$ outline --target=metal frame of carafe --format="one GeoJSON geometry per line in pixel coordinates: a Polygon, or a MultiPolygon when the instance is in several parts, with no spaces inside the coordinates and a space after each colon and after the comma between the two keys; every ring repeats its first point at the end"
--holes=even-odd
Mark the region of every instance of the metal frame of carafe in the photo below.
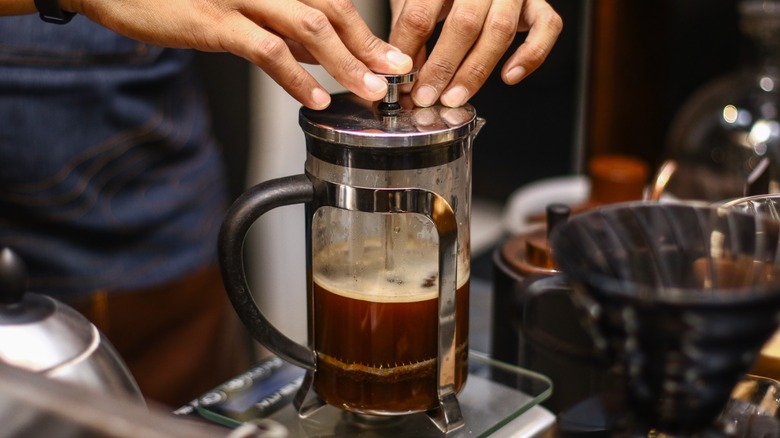
{"type": "MultiPolygon", "coordinates": [[[[455,353],[458,229],[456,217],[451,205],[441,196],[428,190],[411,188],[364,188],[323,181],[307,173],[303,175],[290,176],[259,184],[242,195],[227,213],[220,235],[219,251],[223,278],[234,308],[255,339],[289,363],[304,368],[307,372],[293,403],[301,417],[307,417],[326,404],[311,391],[317,363],[312,334],[313,326],[309,326],[309,347],[292,341],[270,324],[254,302],[243,269],[243,240],[252,224],[263,214],[279,206],[306,203],[306,223],[310,228],[313,215],[319,207],[330,206],[346,210],[385,214],[417,213],[424,216],[433,222],[439,237],[439,321],[437,363],[437,387],[439,406],[428,411],[428,415],[439,429],[447,434],[465,425],[455,391],[455,353]]],[[[311,244],[307,243],[307,265],[311,267],[311,244]]],[[[308,276],[309,297],[311,301],[312,276],[308,276]]]]}
{"type": "MultiPolygon", "coordinates": [[[[455,386],[456,364],[456,340],[455,336],[456,316],[458,229],[455,213],[449,203],[440,195],[423,189],[407,188],[394,189],[386,188],[361,188],[319,180],[311,175],[307,175],[314,185],[314,201],[306,204],[307,229],[311,229],[313,214],[321,207],[328,206],[350,211],[384,214],[399,214],[410,213],[423,215],[433,222],[439,236],[439,274],[437,378],[437,387],[439,406],[427,413],[438,428],[444,432],[450,432],[465,425],[456,394],[455,386]]],[[[315,369],[307,368],[307,375],[293,402],[301,417],[308,417],[325,404],[319,399],[311,396],[310,392],[316,370],[316,361],[315,369]]],[[[310,268],[312,257],[310,243],[307,243],[307,264],[310,268]]],[[[309,274],[307,281],[310,298],[313,278],[309,274]]],[[[313,335],[310,330],[310,345],[313,341],[313,335]]]]}

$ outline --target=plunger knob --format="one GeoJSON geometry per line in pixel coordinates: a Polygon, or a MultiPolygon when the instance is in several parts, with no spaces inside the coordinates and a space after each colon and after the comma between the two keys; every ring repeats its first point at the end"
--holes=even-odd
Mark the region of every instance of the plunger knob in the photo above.
{"type": "Polygon", "coordinates": [[[386,79],[388,84],[388,92],[378,105],[379,112],[384,116],[393,116],[398,114],[401,108],[399,102],[399,86],[403,84],[412,83],[416,78],[417,70],[416,68],[409,72],[404,74],[378,74],[386,79]]]}

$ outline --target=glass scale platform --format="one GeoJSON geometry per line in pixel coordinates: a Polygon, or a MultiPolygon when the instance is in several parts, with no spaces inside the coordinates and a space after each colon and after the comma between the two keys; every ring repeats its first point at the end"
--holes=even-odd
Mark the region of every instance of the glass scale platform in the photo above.
{"type": "Polygon", "coordinates": [[[208,420],[227,427],[237,427],[245,422],[267,418],[284,425],[293,437],[358,437],[362,438],[407,436],[424,437],[483,437],[494,433],[549,397],[552,392],[552,383],[546,376],[492,359],[483,354],[471,351],[469,355],[469,377],[458,398],[465,421],[465,426],[446,435],[438,429],[424,413],[392,417],[361,416],[348,413],[328,405],[305,419],[300,418],[291,403],[304,374],[304,370],[286,363],[275,357],[268,359],[246,372],[210,391],[176,413],[181,414],[189,410],[208,420]]]}

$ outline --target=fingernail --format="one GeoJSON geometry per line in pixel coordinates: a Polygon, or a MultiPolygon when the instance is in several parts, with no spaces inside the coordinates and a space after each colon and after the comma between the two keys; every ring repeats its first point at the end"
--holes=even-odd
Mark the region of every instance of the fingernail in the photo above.
{"type": "Polygon", "coordinates": [[[383,93],[384,95],[387,91],[387,83],[384,79],[380,77],[370,73],[366,73],[363,79],[365,85],[371,93],[376,94],[383,93]]]}
{"type": "Polygon", "coordinates": [[[417,89],[413,97],[415,104],[422,107],[426,107],[430,106],[434,104],[437,98],[437,94],[435,89],[428,85],[423,85],[417,89]]]}
{"type": "Polygon", "coordinates": [[[323,109],[328,107],[330,103],[330,95],[324,90],[319,88],[315,88],[311,93],[311,97],[315,108],[312,109],[323,109]]]}
{"type": "Polygon", "coordinates": [[[507,82],[514,83],[518,82],[525,76],[526,72],[525,68],[521,66],[516,66],[508,70],[506,74],[506,78],[507,82]]]}
{"type": "Polygon", "coordinates": [[[469,97],[468,91],[465,87],[461,86],[457,86],[452,88],[451,88],[441,95],[441,100],[442,104],[449,107],[457,107],[461,106],[466,103],[469,97]]]}
{"type": "Polygon", "coordinates": [[[387,52],[386,57],[389,62],[399,68],[411,67],[412,61],[411,57],[398,50],[391,50],[387,52]]]}

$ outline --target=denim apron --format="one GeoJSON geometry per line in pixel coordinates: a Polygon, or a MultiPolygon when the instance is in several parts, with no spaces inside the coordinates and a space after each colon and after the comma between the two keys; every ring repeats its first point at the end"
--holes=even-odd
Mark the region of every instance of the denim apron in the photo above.
{"type": "Polygon", "coordinates": [[[79,16],[62,26],[42,22],[36,15],[0,18],[0,246],[12,247],[25,261],[30,272],[29,290],[68,298],[100,289],[134,289],[159,284],[215,261],[217,233],[226,203],[227,192],[220,153],[210,133],[208,113],[192,69],[190,51],[164,49],[127,39],[79,16]]]}

